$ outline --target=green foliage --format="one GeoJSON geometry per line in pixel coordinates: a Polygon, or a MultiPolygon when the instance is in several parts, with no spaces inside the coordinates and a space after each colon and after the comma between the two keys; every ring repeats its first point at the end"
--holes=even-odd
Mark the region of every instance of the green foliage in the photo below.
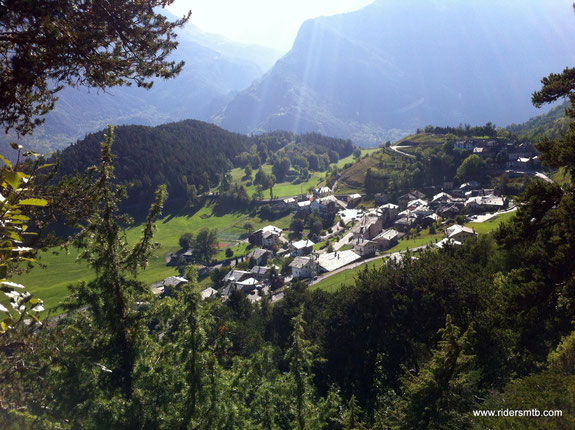
{"type": "Polygon", "coordinates": [[[546,113],[530,119],[526,122],[522,124],[513,124],[505,128],[510,132],[520,136],[533,142],[537,142],[546,137],[553,139],[560,137],[560,135],[567,131],[569,121],[565,114],[565,109],[569,107],[569,102],[565,101],[560,105],[554,107],[546,113]]]}
{"type": "Polygon", "coordinates": [[[415,374],[405,368],[406,374],[402,379],[402,395],[397,403],[393,428],[404,429],[464,429],[470,427],[470,421],[466,416],[474,402],[474,393],[476,389],[477,377],[474,371],[473,355],[469,354],[469,331],[461,336],[459,328],[453,325],[451,317],[447,315],[444,329],[440,330],[441,339],[429,362],[415,374]]]}
{"type": "Polygon", "coordinates": [[[109,87],[135,84],[148,89],[152,84],[151,78],[170,78],[178,74],[183,65],[167,59],[170,53],[177,47],[176,30],[188,20],[189,14],[182,19],[170,22],[154,8],[169,5],[172,1],[129,2],[110,0],[106,4],[59,0],[47,3],[39,2],[3,2],[0,6],[0,26],[2,33],[0,41],[0,121],[7,129],[14,128],[21,134],[30,133],[34,127],[42,122],[38,117],[52,110],[57,100],[56,94],[66,85],[75,86],[80,85],[102,89],[109,87]]]}
{"type": "Polygon", "coordinates": [[[481,181],[485,176],[485,171],[486,165],[485,161],[481,159],[478,155],[472,154],[467,157],[462,163],[457,170],[456,177],[459,182],[464,182],[474,180],[481,181]]]}
{"type": "Polygon", "coordinates": [[[28,231],[34,215],[34,208],[47,206],[48,201],[37,197],[34,182],[41,168],[51,166],[46,164],[40,165],[43,159],[36,154],[29,151],[22,152],[17,146],[18,152],[18,160],[14,165],[4,157],[0,157],[4,165],[0,170],[0,290],[9,301],[0,300],[0,313],[3,315],[0,320],[0,336],[9,330],[23,324],[26,317],[31,318],[32,326],[39,321],[38,314],[44,310],[43,301],[37,298],[33,298],[23,285],[8,280],[21,263],[34,261],[35,250],[29,246],[24,246],[25,240],[38,233],[28,231]],[[25,167],[20,155],[24,157],[33,157],[37,160],[25,167]]]}
{"type": "MultiPolygon", "coordinates": [[[[127,201],[136,207],[135,213],[139,213],[153,201],[153,193],[159,186],[165,184],[171,200],[189,208],[196,206],[202,201],[198,191],[205,193],[210,190],[212,184],[217,184],[223,175],[231,169],[234,157],[250,145],[250,138],[229,132],[210,124],[192,120],[180,122],[162,125],[157,127],[127,126],[117,127],[114,148],[114,158],[113,163],[118,181],[127,187],[129,192],[127,201]],[[206,146],[206,140],[211,143],[206,146]]],[[[62,175],[73,174],[76,170],[82,172],[91,166],[98,157],[99,145],[104,135],[103,131],[87,136],[81,141],[58,154],[60,161],[62,175]]],[[[231,185],[229,177],[223,176],[228,182],[228,190],[231,185]]]]}
{"type": "Polygon", "coordinates": [[[183,249],[187,249],[191,247],[194,243],[194,237],[192,233],[185,233],[180,236],[179,241],[179,246],[183,249]]]}
{"type": "Polygon", "coordinates": [[[216,255],[218,246],[217,231],[212,229],[204,228],[197,233],[194,243],[194,247],[197,253],[203,261],[207,264],[209,264],[212,258],[216,255]]]}

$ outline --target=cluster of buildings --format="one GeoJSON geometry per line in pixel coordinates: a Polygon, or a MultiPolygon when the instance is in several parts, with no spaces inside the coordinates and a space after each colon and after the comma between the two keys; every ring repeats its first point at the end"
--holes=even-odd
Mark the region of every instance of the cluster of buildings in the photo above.
{"type": "Polygon", "coordinates": [[[532,144],[513,141],[502,139],[493,139],[489,140],[483,139],[470,139],[457,141],[454,146],[459,149],[472,152],[484,160],[488,160],[503,167],[510,169],[520,169],[531,170],[539,168],[541,164],[538,155],[538,151],[532,144]]]}
{"type": "Polygon", "coordinates": [[[279,203],[280,206],[294,212],[310,212],[318,211],[322,217],[326,218],[336,215],[339,211],[348,207],[353,207],[361,201],[361,194],[355,194],[338,197],[332,194],[332,190],[328,187],[322,187],[314,190],[313,194],[304,195],[282,199],[279,203]]]}
{"type": "MultiPolygon", "coordinates": [[[[452,219],[462,212],[467,213],[493,212],[504,209],[508,203],[505,198],[495,195],[494,190],[482,188],[478,182],[468,182],[456,188],[447,183],[444,191],[437,193],[431,199],[425,194],[416,190],[399,197],[397,204],[389,203],[389,197],[382,194],[374,196],[378,206],[370,210],[353,209],[362,198],[359,194],[335,197],[327,187],[316,189],[313,195],[283,199],[279,204],[284,205],[294,211],[317,211],[323,216],[340,215],[344,224],[354,223],[346,233],[350,236],[349,243],[354,247],[332,252],[314,252],[315,243],[308,239],[291,242],[282,236],[282,229],[272,225],[261,228],[249,235],[249,243],[256,247],[247,256],[251,269],[241,270],[231,268],[224,278],[219,294],[226,298],[235,290],[244,292],[252,302],[260,301],[264,295],[272,294],[272,301],[282,299],[283,293],[276,290],[292,279],[312,279],[324,273],[332,272],[396,246],[401,238],[416,229],[437,225],[441,219],[452,219]],[[270,263],[274,253],[293,258],[289,265],[290,273],[282,276],[278,267],[270,263]]],[[[478,235],[473,229],[456,224],[445,229],[445,238],[437,243],[438,247],[463,244],[468,238],[478,235]]],[[[171,277],[151,286],[155,293],[165,295],[187,281],[183,278],[171,277]]],[[[211,288],[206,288],[201,297],[208,298],[219,292],[211,288]]],[[[187,257],[184,251],[178,257],[187,257]]]]}

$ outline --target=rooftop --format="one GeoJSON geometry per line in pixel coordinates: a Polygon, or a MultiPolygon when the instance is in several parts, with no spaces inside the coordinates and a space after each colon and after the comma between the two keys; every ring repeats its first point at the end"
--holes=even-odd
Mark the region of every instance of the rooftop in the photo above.
{"type": "Polygon", "coordinates": [[[301,240],[293,243],[292,242],[292,246],[296,249],[302,249],[310,247],[312,247],[316,244],[310,240],[301,240]]]}
{"type": "Polygon", "coordinates": [[[302,268],[309,264],[313,260],[309,257],[296,257],[289,266],[289,267],[296,268],[302,268]]]}
{"type": "Polygon", "coordinates": [[[320,254],[318,261],[319,265],[326,271],[330,272],[338,269],[354,262],[362,258],[352,250],[347,250],[345,251],[337,251],[332,253],[320,254]]]}

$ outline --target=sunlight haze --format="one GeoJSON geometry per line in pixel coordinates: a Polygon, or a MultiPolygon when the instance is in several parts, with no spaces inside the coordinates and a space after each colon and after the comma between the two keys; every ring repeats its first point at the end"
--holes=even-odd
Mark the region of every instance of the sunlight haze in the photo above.
{"type": "Polygon", "coordinates": [[[288,51],[291,47],[301,24],[308,19],[320,16],[325,16],[348,12],[359,9],[373,2],[373,0],[293,0],[289,1],[275,0],[247,0],[239,2],[232,0],[178,0],[167,9],[174,14],[181,15],[192,9],[192,16],[190,22],[206,32],[219,34],[238,42],[249,44],[256,44],[273,48],[282,51],[288,51]]]}

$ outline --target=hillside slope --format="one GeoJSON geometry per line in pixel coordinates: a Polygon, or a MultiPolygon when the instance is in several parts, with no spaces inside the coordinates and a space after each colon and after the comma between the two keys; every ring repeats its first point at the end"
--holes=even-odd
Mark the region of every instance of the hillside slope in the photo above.
{"type": "MultiPolygon", "coordinates": [[[[35,130],[34,134],[18,141],[23,145],[42,152],[63,148],[86,135],[104,128],[109,124],[119,125],[130,124],[151,126],[189,118],[207,120],[222,108],[231,98],[233,93],[246,88],[263,73],[264,69],[281,54],[258,47],[241,45],[203,33],[192,27],[180,31],[178,50],[172,55],[175,60],[184,60],[186,64],[178,77],[167,81],[157,80],[151,90],[134,87],[116,87],[104,92],[94,90],[66,88],[59,93],[59,99],[54,110],[46,116],[46,123],[35,130]]],[[[16,136],[0,133],[0,153],[9,154],[7,142],[17,140],[16,136]]]]}
{"type": "Polygon", "coordinates": [[[484,1],[380,0],[363,9],[352,13],[309,20],[303,24],[291,51],[285,56],[261,79],[235,97],[215,119],[222,127],[240,132],[258,132],[280,129],[295,131],[318,131],[325,134],[348,138],[366,145],[400,137],[428,124],[451,125],[462,123],[480,124],[490,121],[502,124],[522,121],[537,113],[530,103],[530,94],[539,87],[541,77],[575,62],[572,47],[575,41],[574,21],[569,1],[546,2],[542,0],[501,2],[492,0],[484,1]]]}

